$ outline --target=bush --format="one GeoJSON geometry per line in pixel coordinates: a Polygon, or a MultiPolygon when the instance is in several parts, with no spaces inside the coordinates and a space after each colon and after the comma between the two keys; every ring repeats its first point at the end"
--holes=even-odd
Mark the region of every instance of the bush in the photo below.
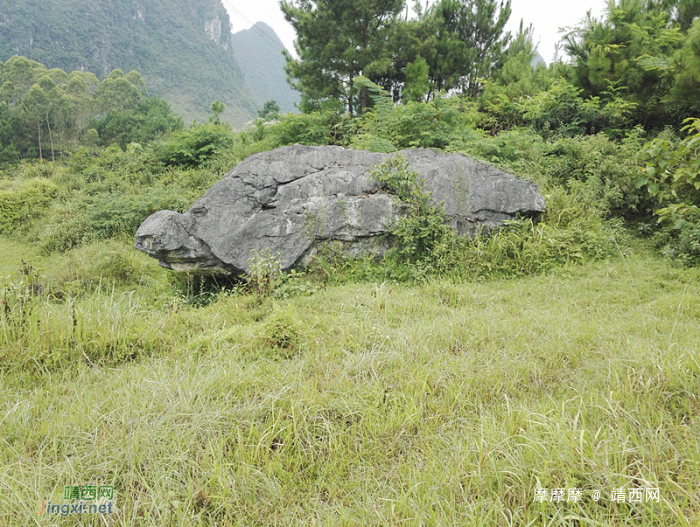
{"type": "Polygon", "coordinates": [[[315,112],[308,114],[289,114],[282,116],[278,122],[272,125],[266,126],[265,131],[271,148],[296,144],[312,146],[317,145],[346,145],[345,137],[351,128],[349,119],[334,112],[326,111],[324,112],[315,112]]]}
{"type": "Polygon", "coordinates": [[[375,108],[369,110],[359,123],[359,133],[353,140],[353,148],[385,152],[390,152],[398,149],[418,147],[443,149],[452,144],[462,142],[466,136],[472,135],[475,124],[478,118],[474,104],[457,96],[445,99],[438,98],[426,103],[411,102],[397,105],[378,97],[375,108]]]}
{"type": "Polygon", "coordinates": [[[384,186],[389,193],[395,195],[405,206],[400,218],[389,228],[389,232],[396,238],[398,253],[404,260],[412,262],[434,260],[439,258],[439,249],[452,242],[455,236],[454,232],[447,224],[443,207],[433,203],[431,194],[423,188],[423,183],[419,181],[417,172],[408,170],[408,163],[404,156],[399,154],[372,168],[369,176],[384,186]]]}
{"type": "Polygon", "coordinates": [[[148,292],[156,294],[166,289],[172,289],[167,283],[167,277],[161,270],[156,261],[134,250],[131,244],[112,240],[107,240],[90,244],[62,255],[55,255],[51,260],[57,264],[44,271],[45,292],[56,298],[75,297],[101,289],[109,291],[115,288],[124,288],[132,290],[139,285],[148,285],[148,292]]]}
{"type": "Polygon", "coordinates": [[[123,193],[98,192],[95,196],[76,197],[68,204],[68,208],[61,211],[55,211],[52,218],[38,235],[40,243],[47,252],[63,252],[99,240],[122,235],[133,236],[140,225],[148,216],[162,209],[184,211],[190,204],[189,196],[175,188],[168,190],[153,188],[138,194],[133,190],[123,193]]]}
{"type": "Polygon", "coordinates": [[[273,358],[277,357],[288,359],[298,353],[301,340],[301,330],[295,318],[295,313],[289,308],[285,309],[277,309],[267,318],[263,325],[263,333],[262,337],[264,344],[272,353],[266,354],[273,358]]]}
{"type": "Polygon", "coordinates": [[[263,297],[272,295],[280,285],[282,276],[282,260],[280,255],[272,253],[268,248],[261,250],[253,250],[252,254],[249,260],[248,265],[249,269],[247,279],[249,285],[253,292],[258,295],[263,297]]]}
{"type": "Polygon", "coordinates": [[[0,233],[6,234],[13,231],[31,219],[39,215],[49,204],[56,195],[57,191],[56,185],[50,181],[34,179],[29,181],[9,182],[4,182],[5,188],[0,190],[0,233]]]}
{"type": "Polygon", "coordinates": [[[683,129],[688,135],[676,145],[665,137],[660,137],[649,143],[645,148],[646,168],[637,181],[638,187],[646,189],[660,207],[655,213],[659,222],[666,230],[666,236],[662,236],[665,253],[691,265],[700,264],[700,185],[700,118],[692,118],[685,121],[686,125],[683,129]]]}
{"type": "Polygon", "coordinates": [[[74,215],[68,212],[61,218],[57,217],[53,221],[48,223],[39,235],[39,242],[43,249],[48,252],[64,252],[91,242],[98,238],[90,226],[87,219],[84,215],[74,215]]]}
{"type": "Polygon", "coordinates": [[[226,126],[214,124],[195,124],[188,129],[176,132],[156,149],[158,159],[167,166],[187,168],[195,168],[206,164],[219,154],[224,152],[232,147],[234,142],[234,136],[230,129],[226,126]]]}
{"type": "MultiPolygon", "coordinates": [[[[182,119],[173,114],[168,102],[157,97],[153,97],[141,100],[135,110],[122,108],[109,110],[106,115],[100,119],[92,119],[90,123],[91,130],[97,133],[97,142],[101,145],[117,144],[124,150],[129,143],[138,143],[145,144],[159,138],[165,134],[174,131],[182,130],[184,126],[182,119]]],[[[86,137],[88,144],[91,140],[86,137]]]]}
{"type": "Polygon", "coordinates": [[[140,194],[127,194],[114,196],[106,195],[98,195],[94,201],[88,206],[86,212],[88,225],[98,238],[107,238],[121,234],[133,235],[144,220],[156,211],[164,209],[182,211],[189,207],[190,203],[182,199],[178,192],[170,192],[160,189],[152,189],[140,194]]]}

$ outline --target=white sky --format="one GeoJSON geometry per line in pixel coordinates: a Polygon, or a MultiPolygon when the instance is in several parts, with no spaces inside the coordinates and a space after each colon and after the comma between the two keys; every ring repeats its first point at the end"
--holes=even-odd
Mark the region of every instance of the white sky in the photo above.
{"type": "MultiPolygon", "coordinates": [[[[531,23],[535,29],[535,42],[539,42],[538,51],[548,64],[554,56],[555,45],[561,37],[559,28],[575,26],[590,9],[595,16],[602,16],[607,0],[511,0],[512,14],[507,28],[513,33],[517,31],[520,20],[524,20],[526,26],[531,23]]],[[[274,29],[288,50],[293,51],[294,29],[285,21],[279,6],[279,0],[221,0],[229,13],[234,32],[250,28],[256,21],[263,21],[274,29]]],[[[413,2],[409,0],[408,4],[412,6],[413,2]]]]}

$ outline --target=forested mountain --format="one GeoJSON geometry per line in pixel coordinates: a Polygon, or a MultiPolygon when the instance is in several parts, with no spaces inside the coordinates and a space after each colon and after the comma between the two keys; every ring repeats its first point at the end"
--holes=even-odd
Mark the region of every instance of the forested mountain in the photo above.
{"type": "Polygon", "coordinates": [[[258,107],[262,107],[265,102],[271,99],[275,100],[283,113],[296,110],[294,104],[298,102],[300,98],[298,92],[291,89],[285,78],[284,71],[286,61],[282,53],[284,46],[277,36],[273,29],[264,23],[258,22],[250,29],[238,32],[233,35],[232,41],[234,53],[239,64],[244,73],[249,86],[254,87],[252,90],[258,107]]]}
{"type": "MultiPolygon", "coordinates": [[[[188,120],[205,120],[212,102],[218,99],[227,106],[223,119],[239,126],[257,115],[256,111],[261,105],[256,95],[258,87],[249,88],[233,51],[229,16],[219,0],[165,0],[154,2],[135,0],[0,0],[0,61],[7,61],[12,55],[21,55],[55,69],[89,71],[104,79],[113,69],[140,71],[148,90],[169,100],[175,111],[188,120]]],[[[284,80],[283,60],[280,55],[277,79],[284,80]]],[[[261,68],[269,68],[269,62],[257,62],[261,68]]],[[[250,79],[257,79],[260,75],[247,71],[250,79]]],[[[272,39],[277,40],[270,28],[266,28],[272,39]]]]}

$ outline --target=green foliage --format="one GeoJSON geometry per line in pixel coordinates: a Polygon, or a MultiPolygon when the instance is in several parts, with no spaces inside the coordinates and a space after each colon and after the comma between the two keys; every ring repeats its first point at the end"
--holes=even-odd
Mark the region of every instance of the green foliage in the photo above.
{"type": "Polygon", "coordinates": [[[117,69],[100,83],[94,74],[75,71],[70,74],[58,69],[48,70],[45,66],[22,57],[13,56],[8,61],[0,74],[0,142],[0,162],[10,163],[29,158],[59,160],[82,145],[88,146],[118,144],[123,148],[131,142],[146,143],[170,131],[183,128],[182,120],[174,115],[166,101],[157,97],[146,98],[141,75],[134,71],[125,75],[117,69]]]}
{"type": "Polygon", "coordinates": [[[398,253],[401,258],[409,262],[431,262],[439,259],[441,250],[453,242],[455,236],[454,232],[447,224],[443,207],[433,203],[431,195],[424,187],[423,183],[419,181],[417,173],[408,169],[408,163],[401,153],[372,168],[370,177],[384,186],[389,193],[396,196],[405,206],[398,220],[389,229],[390,234],[395,237],[398,245],[398,253]]]}
{"type": "Polygon", "coordinates": [[[172,166],[186,168],[193,168],[203,165],[233,146],[233,134],[227,126],[212,124],[195,124],[187,130],[181,130],[174,133],[157,148],[158,159],[167,166],[172,166]]]}
{"type": "Polygon", "coordinates": [[[5,188],[0,188],[0,233],[5,234],[11,232],[24,225],[42,212],[56,195],[57,189],[56,185],[49,181],[38,179],[32,179],[25,181],[15,182],[1,181],[0,185],[5,188]]]}
{"type": "Polygon", "coordinates": [[[262,109],[258,111],[258,116],[266,121],[274,120],[278,118],[280,114],[280,110],[279,106],[276,101],[271,99],[265,102],[262,109]]]}
{"type": "Polygon", "coordinates": [[[489,76],[500,64],[503,58],[503,52],[510,39],[510,33],[502,33],[511,13],[511,0],[500,1],[494,0],[442,0],[432,5],[427,11],[426,20],[437,36],[433,52],[428,61],[435,91],[457,89],[471,97],[475,97],[481,90],[481,80],[489,76]]]}
{"type": "Polygon", "coordinates": [[[671,90],[670,99],[673,103],[684,106],[686,112],[692,115],[700,115],[700,103],[697,98],[700,93],[700,18],[693,23],[688,32],[682,47],[676,54],[673,59],[677,72],[673,81],[673,86],[671,90]]]}
{"type": "MultiPolygon", "coordinates": [[[[452,144],[461,142],[474,133],[473,127],[478,117],[475,106],[462,98],[435,99],[425,103],[409,102],[404,105],[394,105],[384,91],[375,91],[372,95],[375,105],[358,123],[358,135],[353,138],[352,143],[355,148],[383,152],[391,152],[397,149],[416,147],[435,148],[443,149],[452,144]]],[[[363,79],[371,90],[378,88],[375,84],[363,79]]]]}
{"type": "Polygon", "coordinates": [[[93,118],[89,124],[90,128],[86,133],[82,142],[88,146],[100,145],[105,146],[116,144],[125,149],[129,143],[146,144],[167,134],[184,128],[182,119],[173,114],[167,101],[156,97],[151,97],[140,101],[135,108],[118,107],[109,111],[101,118],[93,118]],[[92,129],[98,134],[96,140],[89,137],[92,129]]]}
{"type": "Polygon", "coordinates": [[[643,166],[642,152],[645,141],[643,131],[638,128],[633,130],[621,142],[615,142],[603,134],[573,138],[564,138],[553,141],[547,146],[545,153],[548,157],[547,170],[553,181],[570,189],[577,189],[589,197],[585,200],[605,217],[615,216],[632,217],[647,214],[652,205],[648,196],[637,187],[637,179],[643,166]]]}
{"type": "MultiPolygon", "coordinates": [[[[150,93],[160,95],[168,100],[179,115],[185,116],[187,122],[206,120],[211,101],[218,98],[229,107],[224,119],[242,125],[255,115],[256,101],[231,50],[233,42],[228,14],[221,2],[210,0],[172,0],[151,4],[146,8],[125,0],[117,0],[107,3],[88,0],[33,0],[21,1],[13,0],[4,4],[3,13],[6,22],[0,28],[0,60],[8,60],[13,55],[24,55],[45,64],[50,68],[60,68],[68,72],[79,69],[94,72],[100,80],[107,78],[113,69],[122,68],[124,72],[136,70],[146,74],[138,90],[145,85],[150,93]],[[223,30],[216,33],[218,23],[223,30]]],[[[126,87],[122,80],[117,80],[117,88],[126,87]]],[[[105,110],[116,107],[106,100],[105,110]]],[[[277,78],[284,80],[280,68],[277,78]]],[[[126,72],[125,80],[133,81],[126,72]]]]}
{"type": "Polygon", "coordinates": [[[647,163],[644,173],[638,178],[637,186],[646,188],[649,193],[661,207],[654,212],[668,231],[667,236],[659,238],[665,246],[665,252],[686,263],[695,265],[700,263],[700,180],[700,118],[686,119],[683,130],[687,134],[683,140],[675,144],[665,138],[660,137],[649,143],[644,151],[647,163]]]}
{"type": "Polygon", "coordinates": [[[247,280],[250,287],[254,293],[261,297],[265,297],[273,295],[281,284],[282,276],[282,262],[280,254],[275,254],[269,249],[258,250],[253,251],[249,259],[247,280]]]}
{"type": "Polygon", "coordinates": [[[166,291],[171,292],[160,267],[156,261],[145,257],[131,246],[131,240],[98,240],[62,254],[56,253],[51,255],[52,267],[44,271],[41,281],[44,294],[57,301],[86,297],[99,291],[132,290],[137,286],[147,288],[148,292],[144,297],[156,297],[166,291]]]}
{"type": "Polygon", "coordinates": [[[301,329],[296,319],[295,314],[290,308],[275,310],[265,321],[262,330],[264,344],[272,350],[275,356],[288,359],[292,357],[298,353],[301,340],[301,329]]]}
{"type": "Polygon", "coordinates": [[[670,22],[674,15],[686,10],[678,8],[679,2],[644,2],[640,0],[628,0],[609,3],[606,16],[599,20],[589,16],[565,38],[565,50],[573,59],[573,83],[582,90],[585,97],[605,97],[611,86],[624,87],[626,91],[622,98],[635,106],[627,108],[631,124],[642,124],[646,127],[660,129],[666,124],[678,124],[694,106],[694,102],[686,103],[697,99],[698,90],[683,91],[684,79],[692,79],[696,66],[688,53],[692,44],[683,45],[690,34],[686,35],[689,26],[684,23],[682,28],[670,22]],[[677,59],[679,53],[691,60],[682,65],[677,59]],[[677,94],[669,98],[669,93],[675,83],[677,94]],[[677,98],[683,92],[682,99],[677,98]],[[678,52],[685,47],[686,51],[678,52]]]}
{"type": "Polygon", "coordinates": [[[211,104],[210,111],[211,109],[211,114],[209,118],[209,122],[216,124],[221,124],[220,120],[221,116],[225,110],[225,105],[219,101],[215,101],[211,104]]]}
{"type": "Polygon", "coordinates": [[[460,244],[453,246],[444,259],[446,268],[450,274],[463,279],[491,279],[505,277],[518,277],[542,273],[567,264],[580,264],[588,260],[602,259],[613,254],[616,248],[613,240],[616,230],[605,226],[599,219],[589,214],[584,214],[580,223],[562,224],[548,223],[546,219],[537,224],[529,220],[514,220],[509,222],[501,229],[489,236],[479,236],[469,242],[462,240],[460,244]]]}
{"type": "Polygon", "coordinates": [[[278,122],[266,128],[269,144],[273,147],[297,144],[312,145],[341,144],[344,140],[344,136],[346,132],[343,128],[344,118],[333,112],[315,112],[308,114],[288,114],[278,122]]]}
{"type": "Polygon", "coordinates": [[[150,215],[159,210],[167,209],[172,210],[182,210],[188,208],[189,202],[177,194],[160,189],[154,189],[138,194],[123,194],[115,196],[99,196],[88,205],[86,212],[88,228],[94,233],[97,238],[108,238],[122,234],[133,236],[141,223],[150,215]]]}
{"type": "Polygon", "coordinates": [[[296,45],[299,59],[286,54],[287,64],[286,70],[293,87],[301,92],[307,100],[320,102],[326,99],[340,100],[351,115],[357,110],[361,115],[369,103],[366,88],[355,86],[354,79],[360,75],[375,79],[389,70],[392,50],[388,38],[392,27],[405,4],[402,0],[360,0],[350,4],[346,4],[324,0],[315,3],[289,0],[281,2],[281,8],[287,21],[293,26],[297,35],[296,45]]]}
{"type": "Polygon", "coordinates": [[[4,278],[0,284],[0,320],[6,338],[17,340],[21,340],[31,324],[35,319],[33,315],[42,292],[42,288],[39,279],[39,272],[35,267],[26,261],[22,261],[17,274],[4,278]]]}
{"type": "Polygon", "coordinates": [[[683,201],[693,204],[700,203],[700,118],[691,118],[686,120],[683,130],[688,134],[678,145],[673,145],[668,139],[659,138],[649,143],[645,152],[647,160],[647,164],[644,175],[640,176],[638,186],[646,186],[650,194],[662,204],[677,201],[683,201]]]}
{"type": "Polygon", "coordinates": [[[430,88],[429,77],[429,68],[428,64],[424,58],[420,56],[413,62],[407,64],[405,74],[405,85],[402,95],[402,99],[404,103],[409,101],[422,102],[425,98],[430,88]]]}

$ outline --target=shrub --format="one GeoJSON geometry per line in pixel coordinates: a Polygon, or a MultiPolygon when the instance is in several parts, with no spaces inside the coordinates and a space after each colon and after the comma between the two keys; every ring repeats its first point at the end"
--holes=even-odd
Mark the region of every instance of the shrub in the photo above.
{"type": "Polygon", "coordinates": [[[189,202],[185,200],[176,192],[170,192],[160,189],[152,189],[141,194],[107,195],[99,194],[88,207],[86,212],[88,225],[98,238],[107,238],[121,234],[133,235],[144,220],[156,211],[164,209],[182,211],[189,206],[189,202]]]}
{"type": "Polygon", "coordinates": [[[381,95],[374,95],[375,107],[367,111],[359,123],[358,134],[352,142],[354,148],[385,152],[391,152],[397,149],[419,147],[443,149],[452,144],[462,142],[466,136],[472,135],[475,123],[478,119],[474,105],[467,100],[457,97],[444,99],[438,98],[426,103],[410,102],[404,105],[400,104],[395,105],[381,95]]]}
{"type": "Polygon", "coordinates": [[[660,207],[655,213],[658,217],[659,223],[663,225],[667,231],[664,252],[688,264],[694,265],[700,263],[700,189],[700,118],[693,118],[685,120],[686,126],[682,129],[688,134],[679,144],[674,144],[666,138],[660,137],[649,143],[645,149],[646,165],[644,172],[639,178],[637,184],[641,188],[645,188],[660,207]]]}
{"type": "Polygon", "coordinates": [[[290,308],[285,309],[277,309],[267,318],[263,325],[263,339],[264,343],[269,349],[282,358],[290,358],[298,352],[301,340],[301,331],[295,319],[294,313],[290,308]]]}
{"type": "Polygon", "coordinates": [[[42,291],[42,287],[40,283],[38,270],[32,265],[22,260],[18,273],[14,276],[6,277],[0,285],[0,320],[3,329],[2,334],[6,340],[21,339],[28,326],[34,320],[32,316],[35,309],[38,298],[42,291]]]}
{"type": "Polygon", "coordinates": [[[95,196],[76,197],[64,211],[55,211],[52,219],[39,234],[39,241],[43,248],[49,252],[63,252],[98,240],[122,235],[133,236],[140,225],[148,216],[157,211],[165,209],[181,211],[186,209],[190,204],[189,196],[175,188],[168,190],[153,188],[138,194],[133,191],[122,193],[97,192],[95,196]]]}
{"type": "Polygon", "coordinates": [[[390,226],[389,231],[396,239],[399,253],[404,260],[412,262],[431,260],[439,258],[438,250],[454,239],[455,233],[447,224],[443,206],[434,204],[430,192],[424,189],[423,182],[419,181],[417,173],[408,169],[408,163],[404,156],[399,154],[372,168],[369,176],[385,187],[389,193],[394,195],[405,204],[404,211],[394,225],[390,226]]]}
{"type": "Polygon", "coordinates": [[[152,97],[140,101],[135,109],[122,108],[109,110],[102,119],[92,119],[90,123],[91,130],[97,133],[97,138],[92,139],[102,145],[118,144],[121,148],[125,149],[129,143],[135,142],[145,144],[169,132],[180,130],[184,127],[182,119],[172,113],[170,106],[166,100],[156,97],[152,97]]]}
{"type": "Polygon", "coordinates": [[[95,240],[97,236],[90,226],[87,219],[84,215],[74,215],[68,212],[61,218],[56,218],[55,221],[48,223],[39,235],[39,241],[42,248],[48,252],[64,252],[95,240]]]}
{"type": "Polygon", "coordinates": [[[166,278],[155,261],[136,251],[129,244],[112,240],[95,242],[63,255],[56,255],[51,259],[57,264],[45,271],[45,286],[47,293],[57,298],[81,296],[99,289],[110,290],[116,287],[132,289],[147,280],[149,293],[165,288],[170,289],[166,282],[166,278]]]}
{"type": "Polygon", "coordinates": [[[166,165],[187,168],[194,168],[202,165],[210,161],[217,155],[231,148],[234,141],[233,134],[227,126],[214,124],[195,124],[188,129],[175,132],[172,136],[157,148],[157,158],[166,165]]]}
{"type": "Polygon", "coordinates": [[[42,212],[56,195],[57,191],[56,185],[50,181],[35,179],[34,180],[7,183],[5,188],[0,190],[0,233],[6,233],[11,232],[42,212]]]}
{"type": "Polygon", "coordinates": [[[341,145],[346,144],[345,137],[352,127],[348,118],[334,112],[326,111],[306,114],[289,114],[282,116],[278,122],[265,127],[265,132],[268,136],[271,148],[296,144],[312,146],[317,145],[341,145]]]}

